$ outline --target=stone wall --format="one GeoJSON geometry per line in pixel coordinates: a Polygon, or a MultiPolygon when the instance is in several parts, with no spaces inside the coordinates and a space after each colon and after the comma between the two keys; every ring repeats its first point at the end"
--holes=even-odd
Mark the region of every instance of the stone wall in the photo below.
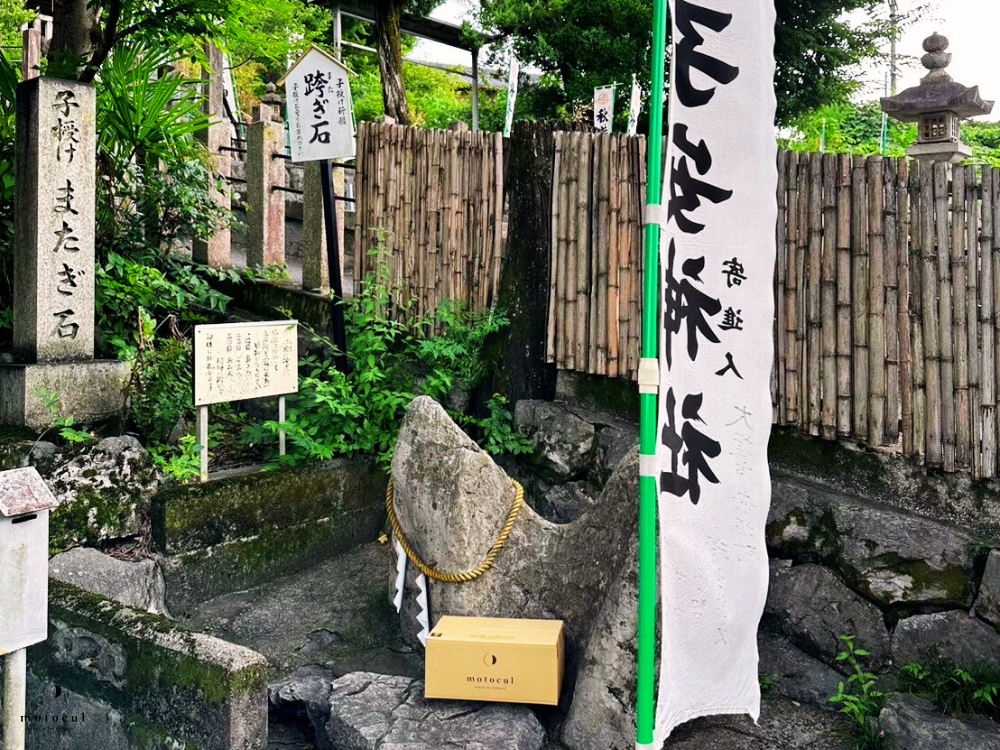
{"type": "Polygon", "coordinates": [[[167,603],[172,612],[181,613],[190,605],[230,591],[238,590],[300,570],[354,546],[373,541],[384,527],[384,502],[387,477],[371,463],[340,459],[306,469],[256,473],[217,479],[204,484],[175,487],[160,493],[153,502],[152,526],[156,547],[167,556],[162,562],[167,586],[167,603]]]}
{"type": "Polygon", "coordinates": [[[29,649],[29,697],[27,709],[27,745],[34,750],[61,750],[65,748],[99,748],[103,750],[144,750],[169,747],[190,750],[263,750],[267,744],[267,662],[254,651],[184,629],[163,617],[142,613],[55,579],[50,580],[49,639],[29,649]]]}

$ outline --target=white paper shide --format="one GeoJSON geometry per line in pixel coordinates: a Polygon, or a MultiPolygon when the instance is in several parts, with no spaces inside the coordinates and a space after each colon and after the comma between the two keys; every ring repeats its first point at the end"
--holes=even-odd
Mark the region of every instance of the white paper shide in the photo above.
{"type": "Polygon", "coordinates": [[[286,88],[287,114],[292,161],[301,162],[354,157],[356,152],[355,133],[348,68],[334,57],[315,47],[311,47],[293,65],[280,82],[286,88]]]}
{"type": "Polygon", "coordinates": [[[775,13],[772,1],[670,0],[673,29],[669,145],[664,176],[665,219],[661,239],[660,389],[657,462],[658,466],[662,640],[655,743],[659,749],[676,726],[697,716],[746,713],[757,719],[760,709],[756,636],[767,593],[768,567],[764,533],[771,495],[767,451],[771,425],[770,377],[773,355],[776,160],[773,44],[775,13]]]}

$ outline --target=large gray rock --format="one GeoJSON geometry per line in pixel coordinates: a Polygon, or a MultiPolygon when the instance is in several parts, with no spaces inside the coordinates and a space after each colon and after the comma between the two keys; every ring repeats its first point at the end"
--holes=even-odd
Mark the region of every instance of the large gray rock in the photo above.
{"type": "Polygon", "coordinates": [[[833,666],[843,665],[835,659],[845,646],[839,636],[855,635],[857,647],[870,651],[865,665],[877,671],[884,671],[890,665],[890,640],[880,610],[854,593],[838,579],[832,571],[819,565],[807,564],[788,568],[772,569],[765,614],[779,625],[782,632],[801,648],[833,666]]]}
{"type": "Polygon", "coordinates": [[[989,555],[980,588],[979,595],[976,606],[977,613],[996,627],[1000,632],[1000,551],[994,549],[989,555]]]}
{"type": "MultiPolygon", "coordinates": [[[[434,620],[444,615],[461,615],[563,619],[566,623],[570,674],[576,645],[587,635],[626,555],[637,524],[636,493],[639,458],[635,454],[623,462],[593,508],[574,523],[556,526],[525,505],[494,568],[473,582],[461,585],[430,583],[430,599],[434,620]]],[[[466,571],[478,565],[494,543],[509,512],[515,494],[510,479],[447,415],[440,405],[428,398],[417,398],[404,419],[393,463],[396,508],[402,528],[421,557],[446,572],[466,571]]],[[[410,576],[402,620],[411,643],[415,643],[416,589],[410,576]]]]}
{"type": "Polygon", "coordinates": [[[829,708],[828,699],[837,693],[839,684],[844,677],[831,667],[801,651],[780,635],[762,632],[758,636],[758,646],[760,658],[759,674],[770,681],[770,693],[803,703],[829,708]]]}
{"type": "Polygon", "coordinates": [[[820,559],[840,574],[855,589],[874,601],[887,605],[902,603],[971,606],[974,589],[973,536],[954,526],[868,502],[852,496],[832,492],[798,480],[776,477],[773,482],[772,503],[767,526],[768,548],[782,557],[804,560],[820,559]]]}
{"type": "Polygon", "coordinates": [[[117,559],[92,548],[75,548],[52,558],[49,563],[49,577],[66,582],[139,610],[151,613],[169,616],[165,601],[165,585],[162,572],[156,560],[146,559],[133,562],[117,559]]]}
{"type": "Polygon", "coordinates": [[[940,661],[967,668],[981,664],[1000,664],[1000,634],[987,624],[963,611],[955,611],[915,616],[899,621],[892,635],[892,653],[894,666],[901,667],[913,662],[925,664],[940,661]]]}
{"type": "Polygon", "coordinates": [[[594,482],[602,486],[609,480],[615,469],[624,457],[638,446],[638,433],[636,429],[629,429],[613,425],[599,426],[594,442],[593,463],[591,475],[594,482]]]}
{"type": "Polygon", "coordinates": [[[91,445],[67,447],[54,456],[47,453],[38,455],[40,472],[59,503],[59,507],[51,515],[51,545],[57,549],[64,549],[77,545],[127,537],[140,533],[140,518],[152,498],[161,486],[163,479],[148,453],[133,436],[105,438],[91,445]]]}
{"type": "Polygon", "coordinates": [[[452,748],[466,750],[540,750],[545,742],[544,730],[531,710],[525,706],[447,701],[424,701],[422,682],[403,677],[379,675],[370,673],[352,673],[332,682],[329,701],[330,710],[329,719],[322,731],[330,747],[342,750],[439,750],[452,748]]]}
{"type": "Polygon", "coordinates": [[[555,523],[563,524],[570,523],[578,519],[595,504],[599,491],[588,482],[580,481],[551,487],[533,506],[544,518],[555,523]]]}
{"type": "Polygon", "coordinates": [[[632,750],[635,744],[636,718],[635,714],[638,612],[638,535],[629,538],[628,549],[612,586],[598,614],[593,628],[579,655],[577,677],[567,717],[562,728],[561,740],[572,750],[632,750]]]}
{"type": "Polygon", "coordinates": [[[534,400],[520,400],[515,407],[515,426],[530,438],[535,448],[533,459],[542,473],[553,480],[567,480],[583,476],[589,468],[595,437],[595,426],[580,418],[560,403],[534,400]]]}
{"type": "Polygon", "coordinates": [[[969,717],[962,720],[943,714],[928,701],[915,695],[893,694],[888,697],[880,716],[880,724],[890,737],[894,750],[1000,750],[1000,726],[983,717],[969,717]]]}

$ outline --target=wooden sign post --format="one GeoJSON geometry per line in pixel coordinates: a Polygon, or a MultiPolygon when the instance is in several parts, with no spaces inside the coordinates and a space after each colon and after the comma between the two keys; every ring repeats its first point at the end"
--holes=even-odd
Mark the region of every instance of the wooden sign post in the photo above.
{"type": "MultiPolygon", "coordinates": [[[[278,422],[285,422],[285,395],[298,392],[298,321],[273,321],[195,326],[194,336],[194,402],[198,408],[197,435],[201,458],[200,480],[208,480],[208,438],[209,406],[213,404],[278,396],[278,422]]],[[[285,455],[285,433],[279,431],[279,455],[285,455]]]]}

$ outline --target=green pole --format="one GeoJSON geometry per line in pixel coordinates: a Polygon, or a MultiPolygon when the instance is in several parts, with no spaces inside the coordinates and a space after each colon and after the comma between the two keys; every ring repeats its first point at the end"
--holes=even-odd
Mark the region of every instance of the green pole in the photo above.
{"type": "Polygon", "coordinates": [[[640,375],[640,449],[638,640],[637,707],[637,747],[652,746],[655,721],[654,689],[655,683],[655,644],[657,588],[657,481],[655,467],[659,375],[658,370],[659,249],[661,226],[663,113],[666,35],[669,0],[654,0],[651,79],[650,122],[648,141],[647,220],[645,239],[643,298],[643,326],[640,375]]]}

